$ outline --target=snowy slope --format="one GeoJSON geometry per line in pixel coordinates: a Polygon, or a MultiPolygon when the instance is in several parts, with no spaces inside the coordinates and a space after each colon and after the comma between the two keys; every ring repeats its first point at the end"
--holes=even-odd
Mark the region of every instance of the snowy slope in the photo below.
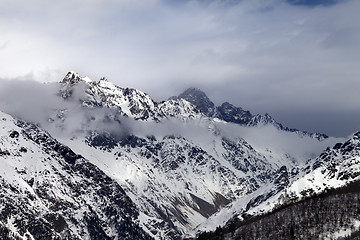
{"type": "Polygon", "coordinates": [[[139,214],[134,204],[119,185],[90,163],[81,156],[76,154],[69,148],[59,143],[45,132],[34,125],[16,120],[0,111],[0,194],[1,198],[0,213],[0,239],[7,239],[140,239],[151,239],[138,225],[139,214]]]}
{"type": "MultiPolygon", "coordinates": [[[[308,153],[301,154],[289,147],[270,150],[273,145],[260,144],[254,148],[242,138],[225,137],[220,127],[213,122],[217,131],[202,125],[205,123],[201,121],[189,122],[184,123],[183,135],[168,135],[167,131],[162,134],[156,129],[138,132],[118,141],[113,139],[113,144],[109,147],[108,141],[103,141],[104,135],[96,134],[90,137],[66,139],[59,140],[83,155],[109,175],[118,181],[133,200],[139,206],[140,210],[154,218],[163,219],[164,211],[170,219],[171,224],[175,224],[180,232],[184,233],[199,224],[225,204],[238,198],[246,196],[254,191],[263,192],[265,188],[276,188],[280,185],[277,175],[282,166],[289,172],[289,179],[298,176],[299,172],[306,164],[308,153]],[[155,209],[159,209],[162,213],[156,213],[155,209]],[[205,213],[205,209],[214,209],[205,213]],[[198,198],[205,202],[199,203],[198,198]]],[[[297,134],[289,133],[284,134],[274,128],[273,139],[289,142],[297,134]]],[[[307,150],[315,155],[314,144],[318,143],[320,149],[327,143],[311,138],[305,138],[303,143],[309,141],[307,150]]],[[[234,126],[234,130],[244,127],[234,126]]],[[[245,133],[238,131],[239,136],[245,133]]],[[[179,128],[179,122],[175,125],[179,128]]],[[[258,135],[258,139],[262,138],[258,135]]]]}
{"type": "Polygon", "coordinates": [[[244,217],[253,216],[266,213],[285,205],[285,206],[324,192],[346,186],[350,183],[360,179],[360,132],[357,132],[349,139],[343,143],[337,143],[333,148],[328,148],[316,158],[310,160],[306,168],[302,170],[303,176],[299,175],[288,183],[285,188],[261,202],[253,201],[265,196],[273,190],[267,186],[251,194],[237,200],[228,205],[228,206],[212,216],[194,230],[190,232],[188,236],[194,236],[199,233],[205,231],[212,231],[218,226],[223,226],[231,219],[235,217],[239,220],[243,220],[244,217]]]}

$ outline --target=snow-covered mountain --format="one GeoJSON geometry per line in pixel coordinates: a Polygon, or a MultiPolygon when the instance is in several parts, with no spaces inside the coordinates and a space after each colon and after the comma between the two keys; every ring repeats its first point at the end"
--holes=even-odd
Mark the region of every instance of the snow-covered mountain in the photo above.
{"type": "MultiPolygon", "coordinates": [[[[286,219],[297,222],[308,220],[316,215],[324,214],[340,214],[335,211],[328,213],[321,209],[311,209],[314,201],[320,202],[325,201],[329,201],[331,205],[339,205],[338,209],[345,209],[349,211],[349,206],[355,206],[360,207],[358,199],[359,191],[360,169],[359,165],[360,161],[360,132],[357,132],[349,139],[343,143],[337,143],[332,148],[328,148],[316,158],[310,160],[308,165],[303,171],[303,175],[293,179],[288,182],[283,181],[285,187],[274,195],[269,195],[269,189],[263,190],[259,193],[252,196],[247,196],[236,200],[217,213],[213,215],[188,235],[191,236],[207,231],[212,231],[219,226],[223,227],[243,222],[250,221],[256,226],[261,225],[265,228],[265,220],[259,224],[260,219],[272,218],[267,214],[279,209],[295,209],[304,213],[297,214],[297,219],[286,215],[286,219]],[[300,200],[303,209],[301,210],[297,207],[300,200]],[[256,219],[255,216],[264,216],[256,219]],[[330,201],[325,199],[329,196],[330,201]]],[[[342,220],[335,220],[331,223],[327,222],[327,226],[319,226],[316,222],[311,225],[312,231],[318,234],[313,236],[315,238],[336,238],[333,236],[349,236],[353,232],[359,232],[359,220],[360,216],[356,209],[350,209],[351,212],[343,214],[342,220]],[[341,222],[340,226],[336,223],[341,222]],[[347,228],[343,229],[346,224],[347,228]],[[332,232],[328,230],[332,228],[332,232]]],[[[251,227],[246,231],[257,231],[257,234],[265,234],[260,230],[255,230],[251,227]]],[[[243,228],[232,228],[232,234],[243,230],[243,228]]],[[[324,208],[332,208],[323,203],[321,204],[317,203],[324,208]]],[[[242,236],[243,239],[251,238],[242,236]]],[[[297,232],[298,235],[303,232],[297,232]]]]}
{"type": "Polygon", "coordinates": [[[94,165],[54,139],[46,132],[32,124],[17,120],[6,114],[0,112],[0,160],[1,164],[0,177],[0,193],[1,197],[0,214],[0,239],[7,239],[140,239],[152,239],[139,225],[139,213],[137,208],[118,183],[106,175],[94,165]]]}
{"type": "MultiPolygon", "coordinates": [[[[306,178],[328,163],[317,158],[326,148],[344,140],[283,127],[270,116],[255,115],[229,103],[216,107],[202,91],[192,88],[179,95],[162,102],[156,102],[148,95],[138,90],[118,87],[104,78],[97,82],[70,71],[61,82],[48,84],[49,89],[55,89],[53,96],[46,108],[37,118],[39,126],[48,132],[36,128],[50,139],[75,154],[81,161],[95,168],[117,187],[129,204],[134,207],[134,213],[125,215],[129,217],[129,224],[143,228],[142,237],[149,236],[158,239],[180,239],[188,233],[192,236],[201,230],[213,230],[233,217],[245,212],[249,214],[261,211],[260,206],[273,199],[277,199],[281,194],[302,179],[306,178]]],[[[103,208],[96,199],[103,198],[95,193],[86,195],[93,208],[103,208]]],[[[107,227],[102,230],[110,237],[120,238],[115,227],[107,227]]],[[[40,149],[46,148],[45,155],[52,151],[54,144],[40,143],[35,141],[40,149]]],[[[100,211],[97,215],[108,216],[108,221],[118,216],[112,212],[107,214],[100,211]]],[[[27,115],[6,109],[13,115],[28,120],[27,115]]],[[[73,176],[78,182],[83,178],[89,183],[89,176],[73,176]]],[[[29,129],[25,123],[18,127],[29,129]]],[[[51,167],[53,176],[57,167],[51,167]]],[[[102,222],[101,226],[108,225],[113,223],[102,222]]],[[[19,155],[20,162],[25,158],[19,155]]],[[[71,191],[64,188],[61,192],[71,191]]]]}

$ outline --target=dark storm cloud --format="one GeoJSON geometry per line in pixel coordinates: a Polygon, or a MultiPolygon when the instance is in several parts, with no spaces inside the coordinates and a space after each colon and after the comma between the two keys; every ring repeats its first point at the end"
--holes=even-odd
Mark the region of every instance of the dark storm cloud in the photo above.
{"type": "MultiPolygon", "coordinates": [[[[225,1],[216,0],[200,1],[171,1],[165,0],[129,1],[95,0],[85,1],[51,1],[37,0],[30,2],[21,0],[15,1],[0,1],[0,77],[13,77],[26,75],[39,81],[59,81],[68,70],[73,70],[97,80],[104,75],[118,85],[138,88],[152,95],[158,101],[177,94],[191,85],[205,90],[216,103],[227,101],[259,113],[268,112],[278,119],[291,123],[291,113],[299,115],[314,112],[314,124],[304,126],[305,130],[324,125],[315,121],[317,112],[340,112],[344,120],[360,110],[359,101],[360,77],[360,22],[357,17],[360,9],[360,2],[355,0],[341,1],[297,1],[293,0],[225,1]]],[[[334,133],[329,126],[328,134],[334,133]]]]}

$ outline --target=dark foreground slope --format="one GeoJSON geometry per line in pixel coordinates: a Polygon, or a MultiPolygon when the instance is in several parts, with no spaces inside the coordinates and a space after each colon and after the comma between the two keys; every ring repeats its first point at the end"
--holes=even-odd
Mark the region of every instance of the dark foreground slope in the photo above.
{"type": "MultiPolygon", "coordinates": [[[[359,179],[360,139],[360,132],[353,134],[353,137],[344,143],[338,143],[333,148],[329,148],[315,160],[313,166],[314,172],[304,176],[303,179],[313,179],[309,176],[316,175],[316,180],[325,186],[328,183],[333,183],[333,186],[329,185],[324,190],[318,189],[319,183],[307,186],[297,185],[297,188],[304,189],[301,193],[302,197],[292,193],[290,187],[284,190],[283,194],[287,197],[283,204],[278,204],[276,208],[271,212],[263,215],[251,216],[245,213],[241,216],[234,216],[223,228],[218,227],[215,232],[205,232],[199,235],[197,239],[312,239],[357,239],[360,235],[360,183],[359,179]]],[[[305,183],[307,181],[298,181],[305,183]]]]}
{"type": "Polygon", "coordinates": [[[231,239],[357,239],[360,235],[359,229],[360,217],[360,182],[357,181],[345,187],[339,189],[331,190],[327,192],[288,206],[282,207],[271,213],[264,215],[250,218],[242,222],[233,221],[223,228],[219,228],[214,232],[201,234],[197,239],[222,239],[226,238],[231,239]]]}

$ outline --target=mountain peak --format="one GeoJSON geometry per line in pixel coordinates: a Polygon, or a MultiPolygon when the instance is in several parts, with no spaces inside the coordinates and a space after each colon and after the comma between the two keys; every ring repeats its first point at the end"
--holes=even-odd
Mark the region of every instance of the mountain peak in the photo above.
{"type": "Polygon", "coordinates": [[[63,83],[70,83],[72,85],[78,83],[82,81],[89,83],[93,81],[88,77],[87,76],[83,77],[82,77],[77,73],[73,71],[69,71],[64,78],[62,82],[63,83]]]}
{"type": "Polygon", "coordinates": [[[77,73],[73,71],[69,71],[61,82],[60,81],[61,86],[59,91],[59,95],[63,98],[66,99],[72,96],[74,86],[77,86],[77,84],[82,83],[83,83],[86,85],[91,85],[93,82],[88,76],[82,77],[77,73]]]}
{"type": "Polygon", "coordinates": [[[239,124],[243,124],[245,125],[249,123],[253,117],[253,115],[248,111],[243,110],[241,107],[236,107],[230,103],[228,102],[224,102],[221,106],[217,107],[217,117],[228,122],[231,122],[239,124]]]}
{"type": "Polygon", "coordinates": [[[81,78],[78,73],[77,73],[73,71],[69,71],[64,78],[62,82],[65,83],[71,83],[73,84],[81,81],[81,78]]]}
{"type": "Polygon", "coordinates": [[[191,87],[186,90],[177,97],[181,98],[186,100],[193,104],[202,112],[206,115],[208,116],[212,116],[214,114],[215,110],[215,106],[213,102],[209,99],[205,93],[198,88],[191,87]]]}

